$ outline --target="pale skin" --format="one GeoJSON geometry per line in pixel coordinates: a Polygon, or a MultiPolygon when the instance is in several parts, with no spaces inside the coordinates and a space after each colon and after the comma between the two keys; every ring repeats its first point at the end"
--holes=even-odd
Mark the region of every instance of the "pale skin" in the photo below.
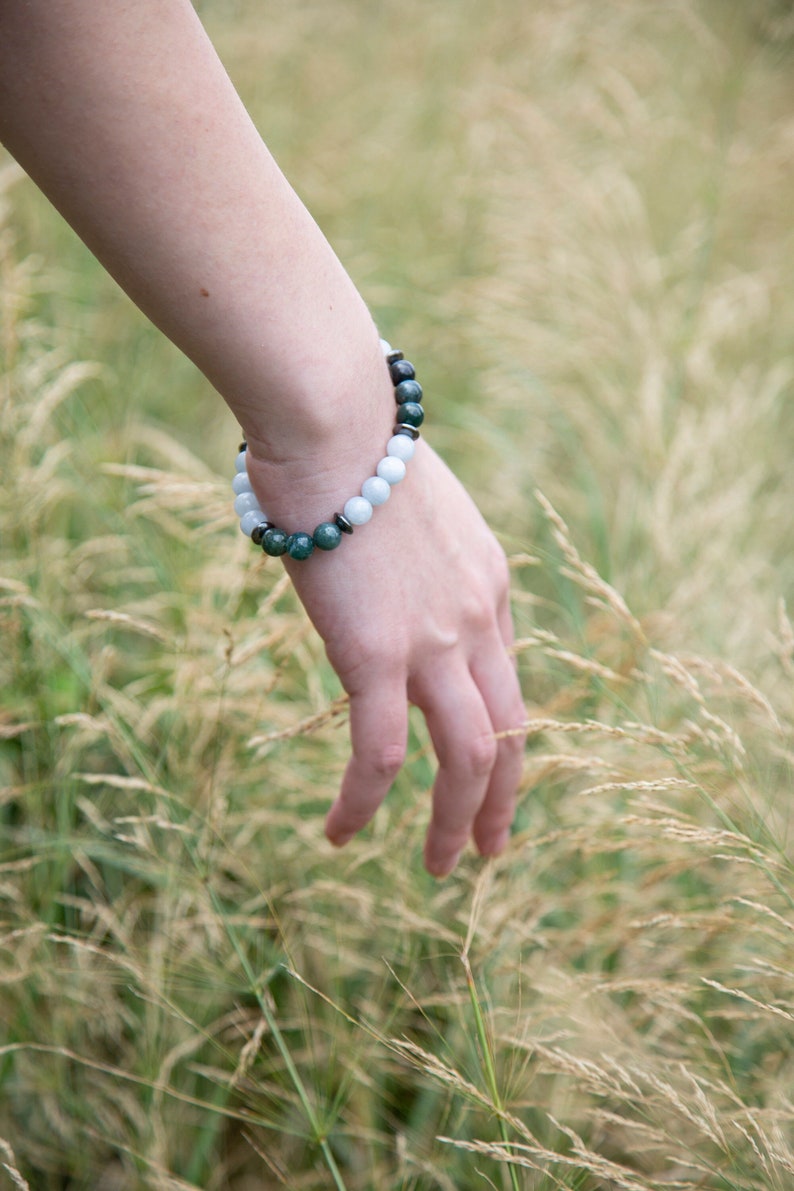
{"type": "MultiPolygon", "coordinates": [[[[253,126],[188,0],[0,0],[0,138],[141,309],[198,365],[233,410],[249,442],[249,475],[267,515],[288,530],[311,529],[355,494],[382,454],[395,417],[392,388],[368,309],[323,236],[285,179],[253,126]]],[[[402,482],[372,520],[333,552],[286,565],[350,700],[351,756],[326,822],[327,838],[341,846],[370,821],[405,760],[409,702],[423,711],[439,762],[424,853],[427,870],[440,877],[450,873],[470,838],[482,855],[498,854],[507,844],[522,767],[524,708],[513,660],[507,565],[503,552],[461,484],[423,440],[402,482]]]]}

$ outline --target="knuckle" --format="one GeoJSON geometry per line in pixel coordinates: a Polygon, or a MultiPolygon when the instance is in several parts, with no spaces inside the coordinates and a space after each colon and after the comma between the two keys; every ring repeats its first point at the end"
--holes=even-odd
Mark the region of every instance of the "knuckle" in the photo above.
{"type": "Polygon", "coordinates": [[[405,651],[400,642],[393,642],[382,633],[361,629],[347,641],[345,645],[332,647],[326,644],[326,654],[348,693],[362,688],[372,675],[377,675],[381,682],[387,677],[401,674],[406,670],[405,651]]]}
{"type": "Polygon", "coordinates": [[[472,738],[467,744],[464,756],[465,767],[476,777],[484,777],[490,774],[496,761],[498,745],[496,739],[492,733],[484,732],[472,738]]]}
{"type": "Polygon", "coordinates": [[[483,588],[469,591],[465,611],[465,619],[468,626],[478,632],[486,630],[493,622],[495,618],[495,604],[491,593],[483,588]]]}
{"type": "Polygon", "coordinates": [[[386,742],[369,751],[362,761],[368,770],[377,778],[387,780],[392,780],[396,777],[404,762],[406,750],[403,744],[386,742]]]}

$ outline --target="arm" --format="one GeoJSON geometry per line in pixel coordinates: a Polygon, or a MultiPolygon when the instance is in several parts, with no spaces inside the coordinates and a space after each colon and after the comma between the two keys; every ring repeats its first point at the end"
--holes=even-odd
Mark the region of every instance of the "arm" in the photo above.
{"type": "MultiPolygon", "coordinates": [[[[0,0],[0,138],[137,304],[203,371],[237,415],[249,442],[249,474],[267,514],[289,529],[312,527],[344,504],[381,456],[393,422],[393,394],[369,312],[327,242],[286,181],[249,120],[188,0],[0,0]]],[[[420,443],[407,477],[373,523],[334,553],[287,566],[350,699],[352,755],[326,827],[330,839],[342,844],[366,823],[384,798],[405,754],[408,699],[423,708],[440,762],[425,855],[428,868],[440,874],[451,870],[470,833],[482,852],[498,852],[506,840],[521,766],[521,738],[496,741],[493,732],[522,724],[525,712],[507,647],[512,634],[504,556],[463,489],[426,444],[420,443]]]]}

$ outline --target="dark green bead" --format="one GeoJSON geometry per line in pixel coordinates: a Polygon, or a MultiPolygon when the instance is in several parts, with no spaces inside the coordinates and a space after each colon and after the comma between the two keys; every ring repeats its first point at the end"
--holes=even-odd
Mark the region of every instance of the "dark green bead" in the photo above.
{"type": "Polygon", "coordinates": [[[412,364],[408,361],[403,359],[393,363],[390,368],[390,373],[392,381],[395,386],[406,380],[411,380],[415,379],[415,370],[412,364]]]}
{"type": "Polygon", "coordinates": [[[406,379],[396,385],[394,391],[396,400],[400,404],[407,402],[417,403],[421,401],[423,394],[422,386],[416,380],[410,379],[406,379]]]}
{"type": "Polygon", "coordinates": [[[305,560],[312,554],[314,547],[314,543],[311,536],[307,533],[301,531],[290,535],[287,539],[286,544],[286,550],[290,557],[295,560],[305,560]]]}
{"type": "Polygon", "coordinates": [[[334,549],[341,543],[342,532],[336,524],[329,522],[324,522],[316,527],[313,536],[314,545],[321,550],[329,551],[334,549]]]}
{"type": "Polygon", "coordinates": [[[413,402],[405,402],[399,406],[397,413],[397,420],[398,424],[410,425],[416,428],[421,425],[424,419],[424,410],[420,404],[413,402]]]}
{"type": "Polygon", "coordinates": [[[262,548],[267,555],[275,557],[283,555],[287,550],[288,537],[285,531],[275,527],[267,530],[263,536],[262,541],[262,548]]]}

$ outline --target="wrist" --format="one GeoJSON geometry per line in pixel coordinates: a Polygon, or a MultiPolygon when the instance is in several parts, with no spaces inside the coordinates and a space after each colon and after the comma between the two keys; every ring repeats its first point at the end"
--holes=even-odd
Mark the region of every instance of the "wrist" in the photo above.
{"type": "Polygon", "coordinates": [[[301,334],[297,334],[280,314],[278,343],[271,343],[273,327],[260,344],[265,359],[246,380],[246,389],[225,395],[238,418],[254,460],[267,469],[272,465],[299,471],[303,464],[324,458],[332,451],[364,445],[389,408],[391,387],[376,328],[360,295],[351,287],[352,293],[346,295],[341,288],[331,297],[329,287],[325,287],[327,310],[318,300],[294,322],[301,334]]]}
{"type": "Polygon", "coordinates": [[[247,441],[241,446],[234,485],[241,530],[271,555],[289,554],[294,560],[308,558],[316,546],[321,552],[335,549],[345,537],[368,523],[374,512],[390,500],[392,489],[406,480],[407,465],[414,456],[424,415],[420,400],[423,391],[414,376],[413,366],[381,340],[377,352],[378,364],[370,385],[364,387],[365,400],[357,408],[361,415],[341,423],[338,419],[329,425],[323,438],[312,435],[296,456],[287,450],[275,458],[264,443],[247,441]]]}
{"type": "Polygon", "coordinates": [[[247,469],[252,485],[269,517],[286,525],[298,519],[304,525],[328,510],[328,505],[344,501],[377,463],[394,426],[394,401],[390,384],[376,341],[374,367],[369,359],[359,371],[354,385],[349,376],[330,382],[317,396],[316,401],[299,412],[293,409],[288,426],[284,427],[271,423],[260,433],[245,430],[247,445],[247,469]]]}

